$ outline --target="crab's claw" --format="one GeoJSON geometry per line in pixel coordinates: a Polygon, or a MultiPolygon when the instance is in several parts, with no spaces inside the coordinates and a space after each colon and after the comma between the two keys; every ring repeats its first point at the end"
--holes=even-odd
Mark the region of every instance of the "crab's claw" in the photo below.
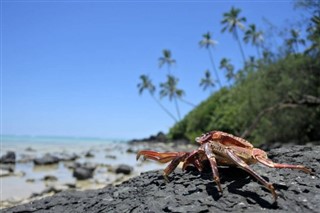
{"type": "Polygon", "coordinates": [[[176,158],[176,157],[181,156],[182,152],[157,152],[149,150],[142,150],[137,153],[137,158],[136,156],[137,161],[140,157],[140,156],[144,156],[147,159],[151,159],[157,161],[161,163],[166,163],[171,161],[176,158]]]}

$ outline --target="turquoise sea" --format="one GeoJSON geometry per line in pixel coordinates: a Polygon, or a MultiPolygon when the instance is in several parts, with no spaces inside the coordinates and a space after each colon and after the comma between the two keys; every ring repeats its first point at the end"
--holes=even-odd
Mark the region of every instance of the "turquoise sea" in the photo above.
{"type": "Polygon", "coordinates": [[[41,136],[19,135],[20,136],[14,135],[2,135],[0,139],[1,144],[2,148],[1,151],[7,151],[8,149],[15,150],[19,150],[25,148],[35,147],[41,150],[45,150],[50,148],[59,149],[64,149],[72,147],[76,149],[77,147],[102,145],[126,143],[126,140],[115,139],[111,139],[83,137],[71,137],[49,136],[41,136]]]}

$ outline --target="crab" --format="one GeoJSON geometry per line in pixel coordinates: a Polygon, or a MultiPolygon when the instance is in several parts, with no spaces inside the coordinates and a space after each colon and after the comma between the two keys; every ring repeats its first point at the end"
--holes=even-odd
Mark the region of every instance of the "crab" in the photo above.
{"type": "Polygon", "coordinates": [[[163,174],[164,178],[168,181],[168,175],[172,173],[178,165],[182,162],[182,171],[190,164],[197,168],[198,172],[202,172],[204,168],[204,161],[209,161],[213,176],[213,179],[218,187],[218,191],[222,194],[223,191],[220,182],[218,166],[235,166],[244,170],[250,174],[255,178],[271,192],[275,202],[277,199],[277,194],[273,185],[267,181],[252,169],[249,165],[259,163],[272,168],[287,168],[301,170],[306,173],[312,174],[312,170],[302,165],[295,165],[275,163],[269,159],[266,152],[260,149],[254,147],[251,143],[244,139],[221,131],[212,131],[194,139],[200,145],[199,148],[191,152],[159,152],[148,150],[142,150],[137,153],[137,161],[141,155],[146,159],[149,159],[157,161],[161,163],[171,163],[164,169],[163,174]]]}

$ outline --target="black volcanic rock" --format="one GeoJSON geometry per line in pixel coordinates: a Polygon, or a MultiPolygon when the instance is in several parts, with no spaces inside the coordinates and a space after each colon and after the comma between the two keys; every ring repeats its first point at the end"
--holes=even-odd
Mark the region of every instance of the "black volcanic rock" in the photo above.
{"type": "Polygon", "coordinates": [[[60,159],[56,156],[49,154],[45,154],[43,157],[37,158],[33,160],[35,165],[47,165],[54,164],[58,163],[60,159]]]}
{"type": "Polygon", "coordinates": [[[93,177],[94,172],[96,168],[96,165],[91,163],[86,163],[82,164],[76,163],[73,173],[73,177],[74,177],[78,180],[85,180],[93,177]]]}
{"type": "Polygon", "coordinates": [[[7,153],[2,156],[1,155],[0,162],[0,163],[7,164],[14,164],[16,161],[16,156],[15,152],[11,151],[8,151],[7,153]]]}
{"type": "Polygon", "coordinates": [[[128,165],[123,164],[119,165],[115,170],[116,175],[117,174],[121,173],[127,175],[128,175],[133,171],[133,167],[132,167],[128,165]]]}
{"type": "Polygon", "coordinates": [[[253,178],[241,169],[224,167],[219,168],[221,183],[223,190],[223,195],[219,194],[216,185],[213,180],[210,170],[204,172],[200,174],[192,167],[188,167],[187,171],[183,172],[179,169],[169,176],[169,181],[167,184],[162,175],[162,171],[153,171],[144,173],[138,177],[132,179],[117,186],[111,186],[98,190],[63,192],[57,194],[40,200],[3,210],[2,212],[120,212],[215,212],[319,212],[320,206],[320,181],[319,176],[320,168],[319,164],[320,160],[320,146],[309,147],[301,146],[273,149],[269,153],[270,158],[277,162],[296,164],[302,164],[313,169],[316,175],[305,174],[301,171],[286,169],[276,169],[268,168],[258,165],[253,165],[252,168],[264,178],[273,183],[279,196],[276,203],[273,202],[273,198],[270,192],[263,187],[253,178]]]}

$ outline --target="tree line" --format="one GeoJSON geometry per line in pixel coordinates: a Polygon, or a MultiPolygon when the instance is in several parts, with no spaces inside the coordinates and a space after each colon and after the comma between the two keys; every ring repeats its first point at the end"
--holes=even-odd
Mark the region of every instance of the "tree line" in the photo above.
{"type": "MultiPolygon", "coordinates": [[[[241,9],[232,7],[229,12],[224,13],[221,22],[222,26],[221,33],[230,32],[238,45],[243,62],[243,68],[236,71],[230,59],[226,57],[221,59],[217,68],[212,50],[217,43],[212,37],[212,33],[208,32],[202,35],[199,45],[207,50],[213,73],[209,70],[205,70],[204,77],[200,79],[199,86],[206,90],[217,86],[219,90],[193,110],[182,120],[179,108],[179,102],[192,104],[184,99],[185,91],[178,87],[179,78],[171,73],[171,66],[177,62],[172,57],[171,51],[167,49],[163,50],[163,54],[159,59],[159,67],[167,66],[167,81],[159,84],[160,89],[159,96],[155,95],[156,87],[147,75],[141,75],[138,87],[140,95],[146,90],[156,102],[175,122],[168,135],[174,138],[186,138],[192,140],[195,136],[212,129],[217,129],[226,131],[246,137],[252,137],[261,141],[267,131],[263,130],[275,122],[282,123],[295,122],[295,127],[300,125],[309,126],[308,136],[301,131],[290,136],[305,136],[310,140],[317,137],[312,136],[315,127],[319,124],[313,119],[320,118],[319,102],[320,84],[319,65],[320,53],[320,3],[307,0],[303,1],[296,1],[296,6],[312,12],[311,18],[303,21],[308,25],[306,32],[306,38],[301,37],[301,29],[289,29],[289,35],[283,39],[283,45],[274,52],[264,42],[264,33],[253,24],[245,25],[247,19],[241,15],[241,9]],[[160,102],[163,97],[167,97],[174,103],[176,112],[172,113],[160,102]],[[250,44],[256,48],[257,55],[247,57],[243,48],[243,43],[250,44]],[[300,120],[304,116],[312,117],[302,122],[292,119],[299,110],[300,120]],[[222,85],[219,70],[224,72],[225,76],[228,81],[228,85],[222,85]],[[283,114],[279,113],[283,109],[290,109],[283,114]],[[302,105],[308,107],[300,112],[302,105]],[[311,125],[305,124],[307,120],[311,125]]],[[[264,138],[268,141],[283,139],[285,135],[290,135],[289,128],[281,137],[279,130],[275,131],[277,136],[264,138]]]]}

